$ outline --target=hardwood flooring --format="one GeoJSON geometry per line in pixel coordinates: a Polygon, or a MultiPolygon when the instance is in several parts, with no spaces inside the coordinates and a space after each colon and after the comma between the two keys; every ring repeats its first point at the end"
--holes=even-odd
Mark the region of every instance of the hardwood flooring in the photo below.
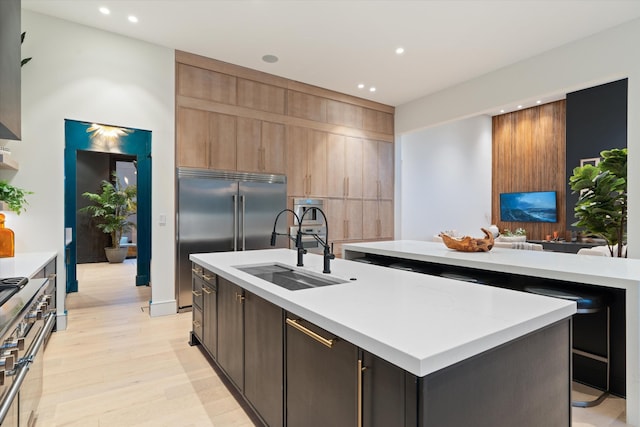
{"type": "MultiPolygon", "coordinates": [[[[54,333],[45,351],[44,384],[37,426],[119,427],[124,426],[150,426],[239,427],[256,425],[199,349],[188,345],[188,334],[191,324],[191,312],[155,318],[148,317],[148,303],[151,297],[151,287],[135,287],[136,259],[130,259],[121,264],[78,264],[79,292],[67,295],[68,330],[54,333]]],[[[595,408],[573,408],[573,427],[625,427],[624,399],[611,397],[595,408]]]]}

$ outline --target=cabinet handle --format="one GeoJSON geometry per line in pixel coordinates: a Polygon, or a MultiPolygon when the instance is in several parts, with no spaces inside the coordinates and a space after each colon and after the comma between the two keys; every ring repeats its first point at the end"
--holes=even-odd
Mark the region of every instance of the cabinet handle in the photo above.
{"type": "Polygon", "coordinates": [[[308,178],[308,192],[309,196],[311,194],[312,182],[312,175],[309,175],[308,178]]]}
{"type": "Polygon", "coordinates": [[[358,359],[357,366],[357,427],[363,427],[363,372],[368,368],[363,365],[363,361],[360,359],[358,359]]]}
{"type": "Polygon", "coordinates": [[[202,274],[202,270],[197,268],[192,268],[192,272],[196,274],[200,275],[202,274]]]}
{"type": "Polygon", "coordinates": [[[201,326],[200,322],[196,321],[193,321],[192,323],[195,329],[196,328],[200,328],[201,326]]]}
{"type": "Polygon", "coordinates": [[[212,291],[205,287],[204,288],[203,286],[202,291],[208,295],[209,295],[213,292],[212,291]]]}
{"type": "Polygon", "coordinates": [[[349,191],[350,183],[349,179],[351,178],[347,177],[346,180],[346,194],[347,198],[349,195],[349,191]]]}
{"type": "Polygon", "coordinates": [[[327,339],[312,331],[303,326],[299,322],[299,320],[295,319],[286,318],[286,324],[294,328],[315,340],[329,348],[333,346],[335,339],[327,339]]]}
{"type": "Polygon", "coordinates": [[[381,237],[381,221],[379,218],[377,221],[377,236],[380,237],[381,237]]]}
{"type": "Polygon", "coordinates": [[[379,180],[377,180],[377,198],[380,198],[381,196],[381,181],[379,180]]]}
{"type": "Polygon", "coordinates": [[[192,290],[192,294],[196,297],[198,297],[202,296],[202,293],[197,292],[194,290],[192,290]]]}
{"type": "Polygon", "coordinates": [[[214,278],[214,276],[206,275],[208,274],[203,274],[202,276],[205,280],[209,281],[214,278]]]}
{"type": "Polygon", "coordinates": [[[235,296],[236,301],[243,302],[245,300],[245,296],[241,293],[237,293],[236,291],[235,296]]]}

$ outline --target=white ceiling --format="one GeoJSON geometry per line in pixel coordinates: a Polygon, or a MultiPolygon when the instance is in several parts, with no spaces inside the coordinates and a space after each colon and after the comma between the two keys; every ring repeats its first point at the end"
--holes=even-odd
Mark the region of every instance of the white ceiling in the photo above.
{"type": "Polygon", "coordinates": [[[23,8],[172,48],[194,53],[314,85],[396,106],[465,81],[575,40],[640,17],[640,0],[443,0],[384,1],[346,0],[21,0],[23,8]],[[267,54],[279,56],[278,63],[265,63],[261,58],[267,54]],[[100,6],[109,7],[111,14],[106,16],[97,11],[100,6]],[[127,21],[129,13],[140,18],[136,25],[127,21]],[[400,57],[394,51],[399,45],[406,49],[400,57]],[[367,84],[366,89],[357,89],[357,83],[367,84]],[[367,88],[372,85],[378,89],[372,93],[367,88]]]}

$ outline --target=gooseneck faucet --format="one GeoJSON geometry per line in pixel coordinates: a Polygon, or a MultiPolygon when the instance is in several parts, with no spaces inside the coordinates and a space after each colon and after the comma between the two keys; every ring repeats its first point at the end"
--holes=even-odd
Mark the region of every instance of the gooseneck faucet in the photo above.
{"type": "Polygon", "coordinates": [[[319,208],[315,207],[311,207],[303,213],[298,222],[299,226],[296,239],[297,241],[296,245],[301,244],[301,237],[302,233],[301,229],[302,225],[302,221],[307,213],[313,210],[316,210],[320,212],[324,220],[326,228],[326,241],[324,241],[314,233],[313,236],[324,248],[323,255],[324,259],[323,268],[323,273],[331,273],[330,268],[330,260],[335,258],[335,254],[333,254],[328,243],[328,239],[329,231],[328,222],[325,213],[319,208]]]}
{"type": "Polygon", "coordinates": [[[271,246],[275,246],[276,242],[277,235],[286,235],[290,240],[294,241],[297,249],[297,266],[303,266],[303,256],[307,251],[303,247],[301,240],[301,233],[300,228],[295,239],[288,233],[277,233],[276,228],[277,222],[281,214],[285,212],[291,212],[300,224],[301,223],[300,219],[296,213],[296,212],[290,209],[284,209],[278,213],[275,219],[272,233],[270,242],[271,246]]]}

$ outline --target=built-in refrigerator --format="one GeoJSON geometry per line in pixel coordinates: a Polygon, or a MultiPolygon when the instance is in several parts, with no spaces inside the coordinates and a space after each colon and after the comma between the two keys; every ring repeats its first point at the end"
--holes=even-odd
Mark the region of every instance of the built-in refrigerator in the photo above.
{"type": "MultiPolygon", "coordinates": [[[[278,175],[226,172],[190,168],[178,168],[176,228],[177,240],[176,296],[179,311],[189,309],[192,303],[191,263],[188,256],[193,253],[236,251],[270,248],[271,233],[277,214],[286,207],[286,176],[278,175]]],[[[285,237],[276,242],[276,247],[288,247],[288,241],[285,237]]],[[[277,230],[286,230],[286,219],[282,218],[277,230]]]]}

